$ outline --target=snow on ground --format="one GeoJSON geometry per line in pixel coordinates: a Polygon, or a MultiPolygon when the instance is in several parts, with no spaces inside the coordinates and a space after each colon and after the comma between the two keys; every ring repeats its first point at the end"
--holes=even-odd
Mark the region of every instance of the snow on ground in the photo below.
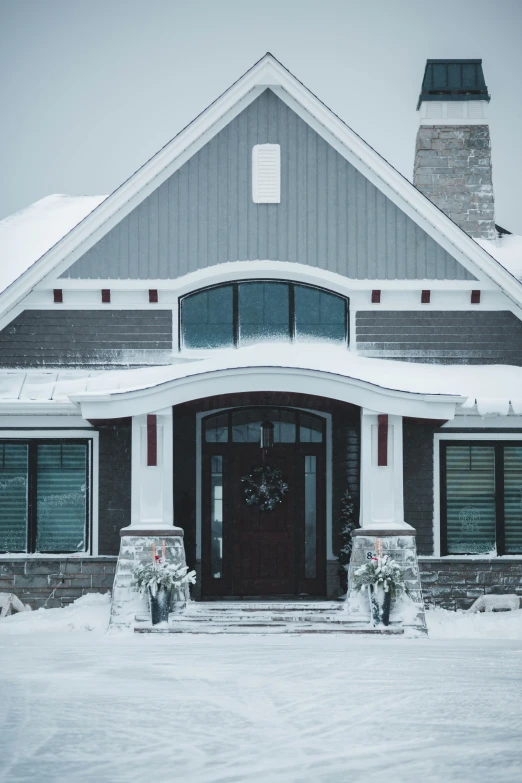
{"type": "MultiPolygon", "coordinates": [[[[0,640],[3,636],[22,635],[37,633],[60,633],[74,631],[86,631],[104,635],[109,624],[110,594],[93,593],[82,597],[63,609],[41,609],[31,612],[15,614],[0,621],[0,640]]],[[[456,612],[435,608],[426,613],[430,639],[475,639],[522,640],[522,610],[481,613],[456,612]]]]}
{"type": "Polygon", "coordinates": [[[100,204],[107,196],[71,196],[56,194],[45,197],[26,208],[0,221],[0,293],[6,288],[100,204]]]}
{"type": "Polygon", "coordinates": [[[64,610],[46,610],[12,617],[0,622],[0,782],[23,783],[30,781],[89,783],[169,783],[180,780],[189,783],[382,783],[519,783],[522,778],[522,711],[520,695],[522,675],[521,613],[466,615],[436,611],[429,614],[431,639],[363,638],[352,636],[180,636],[161,637],[103,634],[108,616],[108,599],[88,596],[64,610]]]}

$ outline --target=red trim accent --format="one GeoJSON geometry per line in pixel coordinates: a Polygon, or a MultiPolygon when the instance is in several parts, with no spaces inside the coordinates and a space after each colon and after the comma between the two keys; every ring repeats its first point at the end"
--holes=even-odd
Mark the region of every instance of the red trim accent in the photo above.
{"type": "Polygon", "coordinates": [[[430,303],[431,291],[429,290],[422,290],[421,295],[421,303],[430,303]]]}
{"type": "Polygon", "coordinates": [[[481,292],[480,290],[472,290],[471,293],[471,304],[480,304],[481,292]]]}
{"type": "Polygon", "coordinates": [[[62,289],[53,289],[53,297],[54,303],[63,303],[63,293],[62,289]]]}
{"type": "Polygon", "coordinates": [[[388,457],[388,414],[382,414],[378,416],[378,466],[388,466],[387,456],[388,457]]]}
{"type": "Polygon", "coordinates": [[[147,466],[157,466],[157,416],[153,414],[147,414],[147,466]]]}
{"type": "Polygon", "coordinates": [[[158,303],[158,290],[154,289],[149,289],[149,303],[158,303]]]}
{"type": "Polygon", "coordinates": [[[111,301],[111,293],[110,289],[102,289],[101,292],[101,299],[102,303],[110,303],[111,301]]]}
{"type": "Polygon", "coordinates": [[[372,290],[371,297],[371,302],[374,303],[380,303],[381,301],[381,291],[379,290],[372,290]]]}

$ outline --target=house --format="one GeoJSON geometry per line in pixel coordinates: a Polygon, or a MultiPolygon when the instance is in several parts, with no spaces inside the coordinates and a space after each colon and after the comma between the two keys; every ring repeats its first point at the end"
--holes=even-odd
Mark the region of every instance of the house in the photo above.
{"type": "Polygon", "coordinates": [[[0,302],[0,585],[32,605],[60,605],[86,592],[111,588],[123,528],[163,536],[175,526],[183,529],[187,562],[199,572],[195,597],[338,596],[339,511],[347,488],[360,509],[360,526],[411,526],[415,529],[425,599],[431,603],[462,608],[484,593],[522,591],[522,282],[494,257],[498,245],[515,238],[496,239],[488,117],[489,97],[480,60],[428,60],[419,100],[414,185],[404,178],[268,53],[186,128],[106,199],[51,197],[0,223],[2,291],[0,302]],[[245,486],[255,484],[263,466],[272,470],[267,513],[245,503],[245,486]]]}

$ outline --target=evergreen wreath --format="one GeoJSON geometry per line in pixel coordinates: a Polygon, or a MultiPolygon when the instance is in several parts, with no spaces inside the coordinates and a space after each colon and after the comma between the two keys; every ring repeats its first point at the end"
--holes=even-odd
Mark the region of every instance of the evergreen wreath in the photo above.
{"type": "Polygon", "coordinates": [[[281,503],[284,496],[288,490],[288,485],[283,479],[281,471],[277,468],[266,465],[262,465],[255,468],[248,474],[241,478],[241,483],[243,487],[244,498],[247,505],[252,506],[258,506],[261,512],[272,511],[275,507],[281,503]]]}

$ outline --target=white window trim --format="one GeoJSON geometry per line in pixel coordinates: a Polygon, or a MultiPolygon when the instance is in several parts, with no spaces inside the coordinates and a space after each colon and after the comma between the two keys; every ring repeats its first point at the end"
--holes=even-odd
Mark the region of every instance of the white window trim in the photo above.
{"type": "Polygon", "coordinates": [[[0,430],[0,440],[15,439],[19,440],[30,439],[73,439],[92,440],[92,465],[91,469],[92,521],[91,533],[92,541],[92,552],[52,554],[42,553],[8,553],[0,554],[0,559],[22,559],[29,558],[33,559],[44,558],[60,559],[98,557],[99,547],[99,433],[85,430],[64,430],[59,431],[39,430],[0,430]]]}
{"type": "Polygon", "coordinates": [[[441,533],[440,500],[441,485],[440,480],[440,441],[468,441],[472,440],[479,441],[522,441],[522,433],[504,433],[500,432],[468,433],[463,432],[457,433],[449,433],[439,433],[434,435],[433,464],[433,488],[434,496],[433,533],[434,550],[433,558],[453,560],[457,559],[472,560],[486,560],[497,559],[501,560],[512,559],[518,560],[522,559],[522,555],[445,555],[441,556],[441,533]]]}
{"type": "MultiPolygon", "coordinates": [[[[312,414],[324,419],[326,424],[326,549],[326,561],[337,560],[333,552],[332,511],[332,415],[311,409],[296,407],[292,409],[312,414]]],[[[196,415],[196,560],[201,563],[202,553],[202,419],[220,412],[234,409],[233,405],[228,407],[199,412],[196,415]]],[[[256,406],[245,405],[236,407],[243,407],[247,408],[256,406]]]]}

